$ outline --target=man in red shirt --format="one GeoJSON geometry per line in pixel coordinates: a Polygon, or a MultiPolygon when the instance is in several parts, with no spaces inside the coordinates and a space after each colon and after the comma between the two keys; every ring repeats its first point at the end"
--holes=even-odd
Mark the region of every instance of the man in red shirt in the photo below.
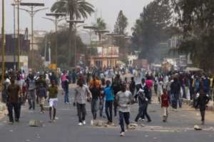
{"type": "Polygon", "coordinates": [[[167,95],[167,90],[165,89],[163,89],[163,94],[161,96],[161,106],[163,109],[163,122],[166,122],[167,120],[168,114],[168,110],[170,98],[168,94],[167,95]]]}

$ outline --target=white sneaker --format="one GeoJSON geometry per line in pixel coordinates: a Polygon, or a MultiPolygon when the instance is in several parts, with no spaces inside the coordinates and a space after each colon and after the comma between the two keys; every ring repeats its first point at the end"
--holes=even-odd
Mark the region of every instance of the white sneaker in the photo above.
{"type": "Polygon", "coordinates": [[[78,123],[79,126],[83,126],[82,125],[81,121],[80,123],[78,123]]]}
{"type": "Polygon", "coordinates": [[[83,125],[86,125],[86,121],[83,121],[83,125]]]}
{"type": "Polygon", "coordinates": [[[124,134],[126,133],[122,132],[121,131],[120,136],[124,136],[124,134]]]}
{"type": "Polygon", "coordinates": [[[94,123],[92,119],[91,121],[91,125],[95,124],[94,123]]]}

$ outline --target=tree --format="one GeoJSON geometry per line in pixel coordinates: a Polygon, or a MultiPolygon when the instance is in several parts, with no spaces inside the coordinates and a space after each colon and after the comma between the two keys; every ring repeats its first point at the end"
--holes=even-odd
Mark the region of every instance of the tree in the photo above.
{"type": "MultiPolygon", "coordinates": [[[[52,13],[53,12],[60,13],[67,13],[69,15],[69,19],[70,21],[75,20],[77,20],[81,18],[86,18],[94,12],[94,7],[93,5],[89,3],[84,0],[60,0],[56,2],[55,2],[51,8],[52,13]]],[[[72,59],[71,52],[72,48],[74,49],[75,49],[74,46],[72,47],[72,39],[74,43],[75,37],[73,36],[72,38],[71,34],[73,31],[73,27],[74,23],[72,22],[70,22],[69,25],[69,32],[70,30],[69,36],[68,36],[70,40],[68,41],[69,53],[68,60],[68,64],[73,64],[75,67],[75,64],[72,59]]],[[[73,54],[72,53],[73,57],[77,55],[73,54]]]]}
{"type": "Polygon", "coordinates": [[[127,17],[124,15],[122,10],[121,9],[118,15],[117,20],[114,27],[114,33],[124,35],[128,34],[126,32],[126,29],[128,25],[127,17]]]}
{"type": "Polygon", "coordinates": [[[169,39],[170,35],[168,32],[170,28],[171,10],[170,3],[169,5],[169,0],[155,0],[149,4],[145,7],[144,7],[143,11],[140,15],[140,18],[136,20],[136,23],[133,29],[132,40],[132,47],[134,47],[134,49],[140,50],[140,57],[146,59],[147,59],[151,62],[152,62],[157,59],[159,59],[158,47],[161,42],[165,42],[169,39]]]}
{"type": "MultiPolygon", "coordinates": [[[[97,22],[93,25],[97,28],[98,31],[106,30],[106,25],[105,21],[101,18],[97,18],[96,21],[97,22]]],[[[98,34],[99,40],[101,40],[102,33],[100,32],[96,33],[98,34]]]]}
{"type": "Polygon", "coordinates": [[[205,70],[214,70],[213,62],[214,60],[214,47],[213,49],[214,43],[213,39],[214,37],[214,33],[213,35],[214,27],[214,1],[212,0],[196,0],[198,1],[192,0],[171,0],[174,7],[174,12],[177,16],[176,19],[177,25],[180,30],[181,34],[181,39],[179,47],[179,52],[190,54],[194,65],[195,65],[204,69],[205,70]]]}
{"type": "Polygon", "coordinates": [[[119,35],[114,38],[116,38],[115,43],[115,44],[121,48],[124,48],[125,47],[125,43],[126,41],[125,36],[127,35],[126,30],[126,29],[128,25],[128,21],[126,16],[124,15],[122,10],[120,10],[120,11],[117,18],[114,28],[114,33],[119,35]]]}
{"type": "MultiPolygon", "coordinates": [[[[84,0],[60,0],[56,2],[52,5],[51,10],[52,12],[61,13],[67,13],[69,16],[69,20],[74,20],[82,18],[86,18],[94,12],[94,6],[88,2],[87,2],[84,0]]],[[[70,23],[69,28],[70,26],[70,31],[71,31],[73,23],[70,23]]]]}
{"type": "MultiPolygon", "coordinates": [[[[69,34],[69,32],[68,28],[65,27],[57,32],[57,35],[58,46],[57,50],[58,54],[58,63],[59,67],[65,67],[70,65],[66,64],[67,58],[69,55],[69,53],[67,47],[67,43],[69,39],[67,38],[69,34]]],[[[54,47],[56,39],[55,40],[55,35],[56,33],[48,33],[44,38],[41,43],[43,43],[39,46],[41,46],[41,51],[40,51],[42,55],[45,53],[45,47],[47,48],[48,43],[49,43],[51,48],[54,47]]],[[[73,36],[76,38],[77,48],[77,54],[87,54],[89,51],[90,50],[86,48],[86,45],[84,45],[80,37],[78,36],[73,32],[72,31],[73,36]]],[[[55,55],[53,51],[51,54],[52,59],[50,60],[55,60],[55,55]]],[[[74,57],[72,57],[72,60],[74,60],[74,57]]]]}
{"type": "Polygon", "coordinates": [[[94,26],[96,26],[98,30],[106,30],[106,24],[104,20],[105,19],[99,18],[98,19],[97,17],[96,22],[94,26]]]}

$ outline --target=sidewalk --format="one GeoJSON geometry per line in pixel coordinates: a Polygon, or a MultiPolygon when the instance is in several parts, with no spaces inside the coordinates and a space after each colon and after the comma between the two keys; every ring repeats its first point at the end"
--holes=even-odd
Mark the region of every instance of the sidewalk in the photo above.
{"type": "Polygon", "coordinates": [[[0,120],[4,118],[5,117],[7,112],[6,105],[4,103],[0,102],[0,120]]]}

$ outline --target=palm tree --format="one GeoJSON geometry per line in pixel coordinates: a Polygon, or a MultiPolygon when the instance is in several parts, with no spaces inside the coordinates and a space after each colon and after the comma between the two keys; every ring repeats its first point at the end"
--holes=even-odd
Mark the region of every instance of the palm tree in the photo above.
{"type": "Polygon", "coordinates": [[[106,25],[105,21],[101,18],[97,18],[95,26],[96,26],[98,30],[106,30],[106,25]]]}
{"type": "MultiPolygon", "coordinates": [[[[68,16],[69,14],[69,19],[70,21],[75,20],[77,20],[81,18],[86,18],[94,12],[94,7],[93,5],[89,3],[84,0],[59,0],[53,4],[51,8],[51,11],[57,13],[67,13],[68,16]]],[[[69,52],[68,64],[69,66],[72,61],[71,58],[71,35],[73,27],[74,22],[70,22],[69,25],[69,52]]],[[[74,57],[75,59],[76,57],[76,51],[74,57]]],[[[77,49],[74,46],[75,50],[77,49]]],[[[74,38],[76,38],[75,36],[74,38]]]]}
{"type": "Polygon", "coordinates": [[[97,35],[98,33],[99,40],[101,40],[101,35],[102,33],[98,31],[104,31],[106,30],[106,25],[105,21],[101,18],[97,18],[96,21],[96,23],[94,25],[97,29],[98,30],[97,35]]]}
{"type": "MultiPolygon", "coordinates": [[[[52,5],[51,10],[52,12],[59,13],[67,13],[69,16],[69,20],[74,20],[82,18],[86,18],[94,12],[94,6],[88,2],[87,2],[84,0],[60,0],[56,2],[52,5]]],[[[70,30],[71,31],[73,23],[71,22],[69,26],[70,30]]]]}

